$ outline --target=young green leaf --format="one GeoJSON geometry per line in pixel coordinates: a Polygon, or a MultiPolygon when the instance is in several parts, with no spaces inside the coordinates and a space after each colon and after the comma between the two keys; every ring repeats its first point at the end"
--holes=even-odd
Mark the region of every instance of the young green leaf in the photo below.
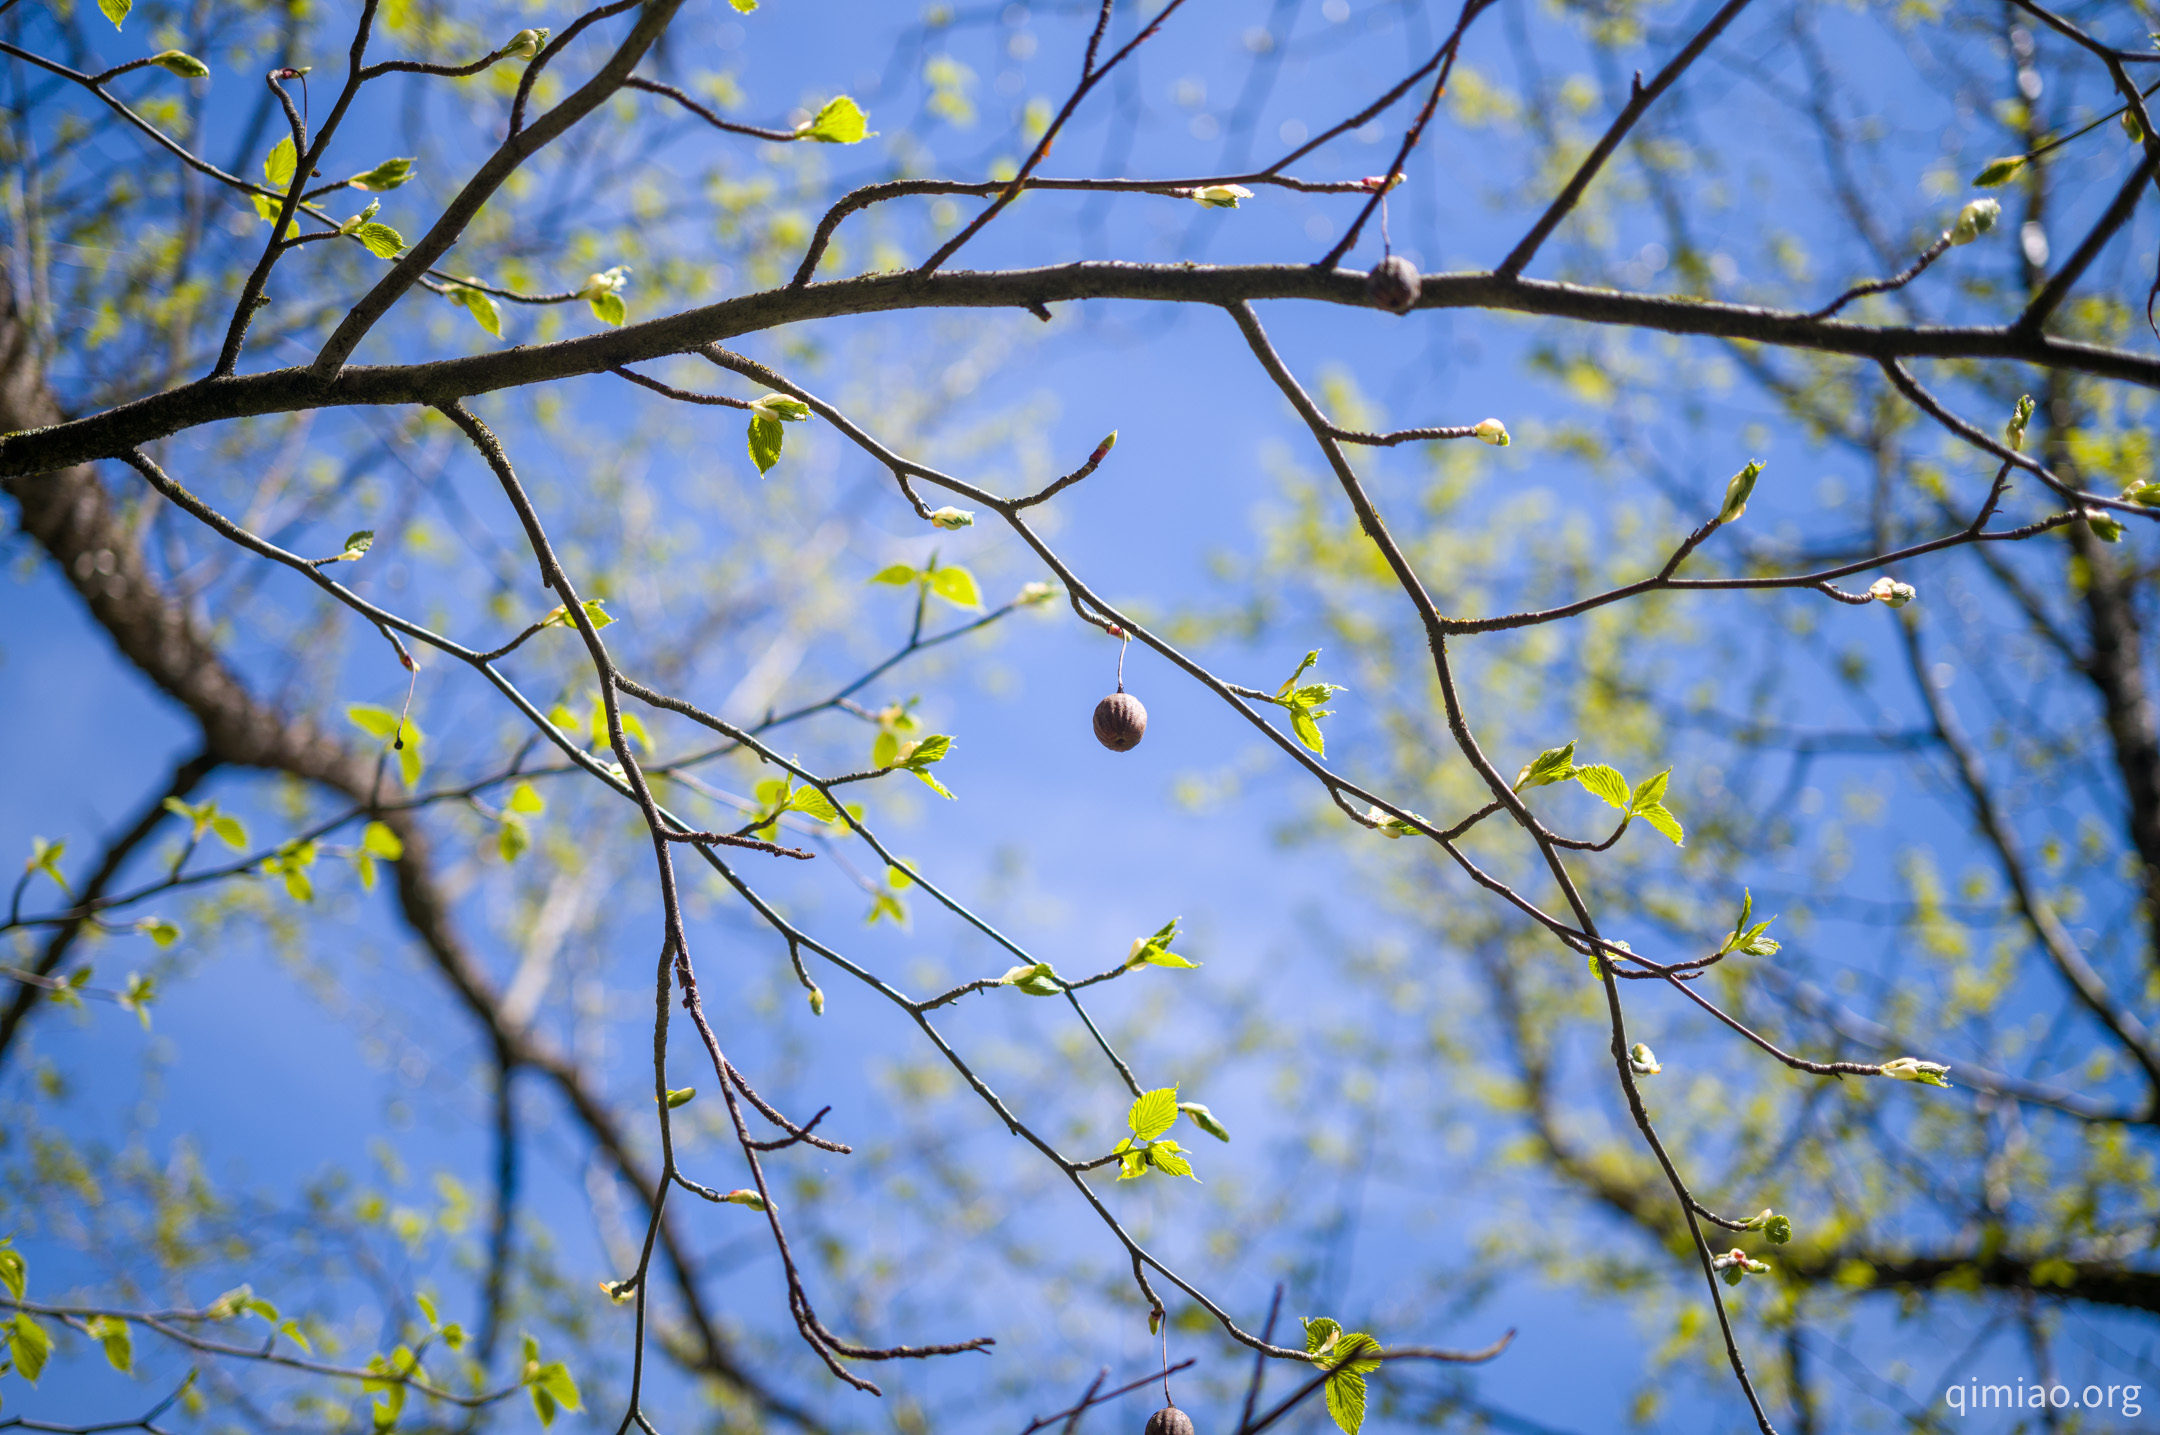
{"type": "Polygon", "coordinates": [[[1684,845],[1684,829],[1676,817],[1664,805],[1653,803],[1635,814],[1676,845],[1684,845]]]}
{"type": "Polygon", "coordinates": [[[530,782],[520,781],[512,790],[507,803],[508,809],[521,814],[537,815],[545,810],[545,801],[530,782]]]}
{"type": "Polygon", "coordinates": [[[817,788],[807,786],[795,790],[789,797],[788,804],[790,810],[800,812],[821,822],[831,824],[839,821],[840,814],[829,798],[817,788]]]}
{"type": "Polygon", "coordinates": [[[415,160],[409,157],[387,159],[368,171],[353,177],[346,182],[349,187],[367,192],[385,192],[401,186],[411,179],[415,160]]]}
{"type": "Polygon", "coordinates": [[[867,581],[874,584],[883,584],[895,586],[904,586],[915,582],[923,576],[920,571],[906,564],[893,564],[872,575],[867,581]]]}
{"type": "Polygon", "coordinates": [[[1512,790],[1518,792],[1526,788],[1548,785],[1565,780],[1575,774],[1573,760],[1577,741],[1572,740],[1563,747],[1546,750],[1521,768],[1512,790]]]}
{"type": "Polygon", "coordinates": [[[796,129],[797,137],[826,143],[855,144],[868,137],[865,114],[851,97],[843,94],[826,103],[811,120],[796,129]]]}
{"type": "Polygon", "coordinates": [[[1175,939],[1180,918],[1174,918],[1153,935],[1145,938],[1137,938],[1132,942],[1125,965],[1129,969],[1144,965],[1191,969],[1200,965],[1167,950],[1175,939]]]}
{"type": "Polygon", "coordinates": [[[730,0],[731,7],[740,13],[747,14],[755,12],[758,8],[759,0],[730,0]]]}
{"type": "Polygon", "coordinates": [[[445,298],[465,308],[480,327],[493,337],[500,338],[502,333],[500,314],[492,298],[479,289],[457,284],[446,291],[445,298]]]}
{"type": "Polygon", "coordinates": [[[118,30],[132,9],[132,0],[98,0],[98,9],[118,30]]]}
{"type": "Polygon", "coordinates": [[[1188,1177],[1198,1182],[1189,1163],[1176,1140],[1162,1139],[1153,1142],[1145,1148],[1145,1153],[1150,1164],[1171,1176],[1188,1177]]]}
{"type": "Polygon", "coordinates": [[[930,765],[942,760],[950,751],[953,741],[950,736],[934,734],[921,739],[903,751],[895,765],[911,772],[942,796],[952,800],[953,794],[926,770],[930,765]]]}
{"type": "Polygon", "coordinates": [[[1601,763],[1572,769],[1569,776],[1587,791],[1624,813],[1629,810],[1630,790],[1625,778],[1615,769],[1601,763]]]}
{"type": "Polygon", "coordinates": [[[697,1093],[695,1087],[684,1087],[686,1088],[669,1089],[666,1094],[666,1104],[669,1109],[677,1109],[694,1099],[697,1093]]]}
{"type": "Polygon", "coordinates": [[[7,1346],[16,1370],[29,1382],[35,1385],[47,1362],[51,1349],[50,1336],[28,1313],[18,1311],[7,1325],[7,1346]]]}
{"type": "Polygon", "coordinates": [[[132,1368],[132,1349],[131,1332],[128,1322],[122,1317],[99,1315],[90,1317],[84,1323],[85,1334],[100,1342],[109,1365],[117,1371],[128,1374],[132,1368]]]}
{"type": "Polygon", "coordinates": [[[761,476],[769,472],[779,462],[784,442],[784,430],[780,421],[763,413],[752,416],[748,429],[748,451],[761,476]]]}
{"type": "Polygon", "coordinates": [[[1162,1136],[1175,1122],[1179,1114],[1176,1096],[1177,1086],[1148,1091],[1134,1101],[1128,1113],[1128,1126],[1136,1139],[1150,1142],[1162,1136]]]}
{"type": "Polygon", "coordinates": [[[377,222],[366,222],[359,226],[354,234],[372,254],[381,259],[393,259],[403,252],[405,244],[401,234],[390,226],[377,222]]]}
{"type": "Polygon", "coordinates": [[[160,948],[170,947],[182,937],[182,931],[176,924],[158,917],[150,917],[137,922],[135,928],[148,936],[160,948]]]}
{"type": "Polygon", "coordinates": [[[404,855],[404,845],[402,840],[392,828],[380,821],[372,821],[366,825],[362,835],[362,847],[370,853],[387,860],[396,861],[404,855]]]}
{"type": "Polygon", "coordinates": [[[965,567],[949,566],[935,569],[926,575],[929,589],[953,605],[968,609],[979,609],[982,605],[978,586],[972,572],[965,567]]]}
{"type": "Polygon", "coordinates": [[[281,191],[287,188],[294,176],[297,166],[297,153],[292,139],[288,136],[279,141],[266,156],[263,165],[266,187],[281,191]]]}

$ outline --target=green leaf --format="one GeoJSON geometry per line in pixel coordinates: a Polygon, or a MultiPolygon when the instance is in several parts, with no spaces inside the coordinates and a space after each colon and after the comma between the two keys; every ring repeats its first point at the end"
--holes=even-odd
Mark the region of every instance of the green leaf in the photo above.
{"type": "Polygon", "coordinates": [[[1163,1139],[1154,1142],[1144,1149],[1150,1163],[1170,1176],[1197,1179],[1179,1144],[1173,1140],[1163,1139]]]}
{"type": "Polygon", "coordinates": [[[280,140],[270,151],[262,165],[267,188],[282,191],[287,188],[295,175],[297,164],[297,153],[292,140],[290,136],[280,140]]]}
{"type": "Polygon", "coordinates": [[[99,1341],[112,1368],[123,1373],[131,1372],[132,1365],[132,1350],[131,1331],[127,1320],[113,1316],[99,1315],[90,1317],[85,1322],[85,1332],[93,1339],[99,1341]]]}
{"type": "Polygon", "coordinates": [[[402,235],[392,227],[378,222],[367,222],[359,226],[354,235],[377,257],[384,259],[393,259],[403,252],[405,245],[402,235]]]}
{"type": "Polygon", "coordinates": [[[1128,1113],[1128,1127],[1137,1139],[1151,1141],[1159,1137],[1174,1124],[1179,1114],[1176,1096],[1177,1086],[1148,1091],[1134,1101],[1128,1113]]]}
{"type": "Polygon", "coordinates": [[[248,845],[249,839],[245,828],[239,819],[221,813],[209,818],[209,828],[229,847],[235,850],[244,850],[248,845]]]}
{"type": "Polygon", "coordinates": [[[982,606],[978,586],[972,572],[965,567],[951,566],[935,569],[926,575],[930,590],[958,607],[977,610],[982,606]]]}
{"type": "Polygon", "coordinates": [[[593,296],[588,302],[593,314],[603,322],[619,327],[626,321],[627,314],[625,302],[620,294],[610,291],[593,296]]]}
{"type": "Polygon", "coordinates": [[[49,1359],[51,1347],[50,1336],[30,1315],[18,1311],[9,1323],[7,1345],[16,1370],[34,1386],[49,1359]]]}
{"type": "Polygon", "coordinates": [[[1996,187],[2006,183],[2020,173],[2028,162],[2029,155],[2018,155],[1993,159],[1977,173],[1971,182],[1974,187],[1983,188],[1996,187]]]}
{"type": "Polygon", "coordinates": [[[346,182],[350,187],[368,192],[385,192],[401,186],[411,179],[415,160],[409,157],[387,159],[365,173],[353,177],[346,182]]]}
{"type": "Polygon", "coordinates": [[[1764,1232],[1766,1237],[1772,1244],[1782,1244],[1789,1243],[1792,1237],[1792,1228],[1790,1218],[1784,1215],[1774,1215],[1765,1223],[1764,1232]]]}
{"type": "Polygon", "coordinates": [[[826,823],[833,823],[839,821],[839,813],[830,800],[816,787],[803,787],[794,791],[789,798],[789,808],[826,823]]]}
{"type": "Polygon", "coordinates": [[[768,473],[778,462],[784,442],[784,430],[780,421],[760,413],[751,418],[748,430],[748,451],[761,475],[768,473]]]}
{"type": "Polygon", "coordinates": [[[384,741],[391,741],[400,734],[401,724],[399,715],[386,708],[370,704],[355,704],[348,707],[347,712],[348,719],[371,736],[384,741]]]}
{"type": "Polygon", "coordinates": [[[98,0],[98,7],[101,13],[119,29],[132,8],[132,0],[98,0]]]}
{"type": "Polygon", "coordinates": [[[481,328],[493,337],[500,338],[502,333],[500,314],[491,296],[476,288],[460,285],[449,289],[444,297],[466,309],[481,328]]]}
{"type": "Polygon", "coordinates": [[[1301,1318],[1306,1336],[1308,1356],[1317,1356],[1331,1347],[1341,1334],[1341,1327],[1331,1318],[1320,1317],[1316,1318],[1301,1318]]]}
{"type": "Polygon", "coordinates": [[[669,1109],[677,1109],[691,1101],[697,1095],[695,1086],[675,1089],[669,1089],[666,1094],[666,1104],[669,1109]]]}
{"type": "Polygon", "coordinates": [[[901,766],[917,771],[947,757],[955,740],[948,735],[932,734],[914,743],[900,762],[901,766]]]}
{"type": "Polygon", "coordinates": [[[423,1293],[416,1295],[416,1304],[431,1329],[439,1328],[440,1324],[436,1307],[429,1297],[423,1293]]]}
{"type": "Polygon", "coordinates": [[[24,1298],[26,1287],[26,1262],[21,1253],[12,1248],[12,1238],[0,1239],[0,1287],[4,1287],[15,1301],[20,1301],[24,1298]]]}
{"type": "Polygon", "coordinates": [[[1358,1435],[1365,1414],[1366,1400],[1366,1383],[1363,1375],[1346,1371],[1327,1380],[1324,1391],[1328,1412],[1344,1435],[1358,1435]]]}
{"type": "Polygon", "coordinates": [[[746,14],[755,12],[758,8],[759,0],[730,0],[730,4],[737,12],[746,14]]]}
{"type": "Polygon", "coordinates": [[[1629,786],[1624,776],[1612,767],[1600,763],[1572,769],[1569,776],[1590,793],[1623,812],[1629,811],[1629,786]]]}
{"type": "Polygon", "coordinates": [[[1290,710],[1293,732],[1306,747],[1316,753],[1325,756],[1324,739],[1312,713],[1304,706],[1292,706],[1290,710]]]}
{"type": "Polygon", "coordinates": [[[374,530],[358,530],[348,535],[341,551],[333,561],[356,561],[370,551],[374,543],[375,535],[374,530]]]}
{"type": "Polygon", "coordinates": [[[1640,813],[1648,807],[1660,804],[1669,782],[1670,768],[1647,778],[1635,785],[1627,809],[1631,815],[1640,813]]]}
{"type": "Polygon", "coordinates": [[[767,394],[750,403],[750,408],[755,414],[785,422],[804,422],[813,414],[810,406],[802,401],[783,394],[767,394]]]}
{"type": "Polygon", "coordinates": [[[542,1367],[538,1376],[539,1382],[562,1408],[575,1411],[581,1409],[581,1397],[577,1387],[565,1365],[559,1361],[542,1367]]]}
{"type": "Polygon", "coordinates": [[[797,129],[797,137],[828,143],[855,144],[867,137],[866,115],[852,98],[843,94],[826,103],[811,120],[797,129]]]}
{"type": "Polygon", "coordinates": [[[905,564],[895,564],[884,568],[867,580],[869,583],[902,586],[916,582],[922,575],[917,569],[905,564]]]}
{"type": "Polygon", "coordinates": [[[865,921],[865,925],[873,925],[882,917],[888,917],[897,925],[903,928],[907,927],[909,920],[906,905],[890,893],[881,892],[873,894],[872,907],[865,921]]]}
{"type": "Polygon", "coordinates": [[[374,821],[367,824],[362,835],[362,847],[371,854],[393,861],[403,857],[404,844],[396,832],[383,822],[374,821]]]}
{"type": "MultiPolygon", "coordinates": [[[[1635,814],[1677,845],[1684,845],[1684,829],[1674,815],[1663,804],[1652,803],[1635,814]]],[[[1771,943],[1773,951],[1777,944],[1771,943]]]]}
{"type": "Polygon", "coordinates": [[[1177,1107],[1190,1121],[1204,1132],[1218,1140],[1227,1143],[1231,1140],[1228,1130],[1214,1115],[1209,1107],[1200,1103],[1180,1102],[1177,1107]]]}
{"type": "Polygon", "coordinates": [[[72,889],[57,864],[66,850],[66,839],[50,842],[41,837],[33,837],[31,857],[27,860],[23,869],[25,873],[42,871],[65,892],[72,896],[72,889]]]}
{"type": "Polygon", "coordinates": [[[530,836],[523,822],[515,817],[506,815],[498,825],[497,834],[498,855],[507,863],[515,862],[530,846],[530,836]]]}
{"type": "Polygon", "coordinates": [[[156,917],[150,917],[136,923],[137,929],[148,935],[159,948],[170,947],[180,939],[182,931],[178,926],[169,921],[156,917]]]}
{"type": "Polygon", "coordinates": [[[512,790],[507,804],[510,811],[524,814],[539,814],[545,810],[545,800],[529,782],[521,781],[512,790]]]}
{"type": "Polygon", "coordinates": [[[1548,785],[1562,781],[1576,773],[1573,763],[1576,741],[1572,740],[1563,747],[1546,750],[1533,759],[1520,770],[1512,790],[1518,792],[1526,788],[1548,785]]]}
{"type": "Polygon", "coordinates": [[[210,73],[209,67],[202,61],[180,50],[167,50],[151,57],[151,63],[183,78],[207,78],[210,73]]]}

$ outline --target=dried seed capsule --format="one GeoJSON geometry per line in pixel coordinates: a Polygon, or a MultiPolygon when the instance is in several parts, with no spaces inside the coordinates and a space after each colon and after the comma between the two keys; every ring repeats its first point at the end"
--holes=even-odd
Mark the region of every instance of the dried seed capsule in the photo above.
{"type": "Polygon", "coordinates": [[[1367,276],[1366,286],[1370,297],[1376,306],[1397,314],[1405,314],[1418,303],[1421,292],[1421,278],[1415,266],[1401,256],[1390,255],[1373,268],[1367,276]]]}
{"type": "Polygon", "coordinates": [[[1103,699],[1093,712],[1093,731],[1102,744],[1113,751],[1124,752],[1138,745],[1144,736],[1147,720],[1145,707],[1129,693],[1119,692],[1103,699]]]}
{"type": "Polygon", "coordinates": [[[1176,1406],[1169,1406],[1150,1415],[1145,1428],[1145,1435],[1194,1435],[1194,1425],[1188,1415],[1176,1406]]]}

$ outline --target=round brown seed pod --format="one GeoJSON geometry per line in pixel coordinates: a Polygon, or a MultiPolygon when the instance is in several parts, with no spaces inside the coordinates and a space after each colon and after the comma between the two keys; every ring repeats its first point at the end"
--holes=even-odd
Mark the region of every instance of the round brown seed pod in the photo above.
{"type": "Polygon", "coordinates": [[[1194,1435],[1194,1425],[1187,1413],[1174,1406],[1169,1406],[1150,1415],[1145,1428],[1145,1435],[1194,1435]]]}
{"type": "Polygon", "coordinates": [[[1094,710],[1093,727],[1095,735],[1104,746],[1116,752],[1128,751],[1139,744],[1146,730],[1147,716],[1144,706],[1131,694],[1118,692],[1103,699],[1094,710]]]}
{"type": "Polygon", "coordinates": [[[1369,272],[1366,283],[1369,296],[1376,306],[1397,314],[1404,314],[1416,305],[1421,293],[1421,278],[1415,266],[1401,256],[1389,255],[1369,272]]]}

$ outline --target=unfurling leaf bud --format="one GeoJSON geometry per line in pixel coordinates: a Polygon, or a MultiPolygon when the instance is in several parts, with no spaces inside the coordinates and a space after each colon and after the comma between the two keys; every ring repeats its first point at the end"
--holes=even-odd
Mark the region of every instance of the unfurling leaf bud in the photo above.
{"type": "Polygon", "coordinates": [[[1898,582],[1886,576],[1875,580],[1867,590],[1867,595],[1891,608],[1901,608],[1911,602],[1917,595],[1916,589],[1910,585],[1898,582]]]}
{"type": "Polygon", "coordinates": [[[523,29],[516,33],[498,53],[499,57],[526,60],[533,60],[545,45],[551,32],[547,27],[532,29],[523,29]]]}
{"type": "Polygon", "coordinates": [[[1663,1070],[1651,1048],[1642,1043],[1636,1043],[1629,1050],[1630,1067],[1635,1074],[1640,1075],[1658,1074],[1663,1070]]]}
{"type": "Polygon", "coordinates": [[[1992,198],[1974,199],[1964,206],[1946,236],[1952,247],[1968,244],[1995,227],[2001,211],[2000,203],[1992,198]]]}
{"type": "MultiPolygon", "coordinates": [[[[1160,1306],[1150,1309],[1149,1318],[1150,1335],[1156,1335],[1160,1333],[1164,1313],[1160,1306]]],[[[1154,1417],[1151,1417],[1151,1425],[1154,1417]]]]}
{"type": "Polygon", "coordinates": [[[1920,1060],[1910,1057],[1904,1057],[1882,1064],[1881,1075],[1898,1080],[1947,1087],[1951,1085],[1945,1078],[1950,1066],[1920,1060]]]}
{"type": "Polygon", "coordinates": [[[1013,601],[1018,604],[1029,606],[1043,606],[1054,602],[1059,593],[1056,586],[1047,582],[1035,581],[1024,585],[1013,601]]]}
{"type": "Polygon", "coordinates": [[[1764,1226],[1764,1234],[1772,1244],[1782,1244],[1789,1243],[1792,1237],[1792,1229],[1789,1217],[1782,1215],[1772,1215],[1764,1226]]]}
{"type": "Polygon", "coordinates": [[[1504,424],[1496,418],[1487,418],[1476,425],[1473,430],[1473,436],[1483,442],[1499,447],[1506,447],[1510,445],[1511,439],[1504,424]]]}
{"type": "Polygon", "coordinates": [[[1026,994],[1037,996],[1056,996],[1064,991],[1049,963],[1036,963],[1012,967],[999,980],[999,984],[1012,986],[1026,994]]]}
{"type": "Polygon", "coordinates": [[[209,76],[210,70],[204,62],[182,51],[174,49],[164,51],[149,58],[151,63],[183,78],[203,78],[209,76]]]}
{"type": "Polygon", "coordinates": [[[756,1190],[744,1188],[728,1192],[722,1198],[724,1202],[743,1206],[757,1212],[764,1212],[768,1209],[766,1201],[756,1190]]]}
{"type": "Polygon", "coordinates": [[[1146,730],[1147,718],[1144,706],[1131,694],[1120,692],[1103,698],[1093,713],[1093,730],[1099,741],[1113,752],[1129,751],[1140,743],[1146,730]]]}
{"type": "Polygon", "coordinates": [[[798,422],[806,420],[812,412],[808,405],[799,400],[776,394],[769,394],[750,402],[750,408],[754,413],[772,419],[788,422],[798,422]]]}
{"type": "Polygon", "coordinates": [[[1763,462],[1750,460],[1729,482],[1718,520],[1720,525],[1736,521],[1744,514],[1747,502],[1764,467],[1763,462]]]}
{"type": "Polygon", "coordinates": [[[1252,197],[1252,191],[1242,186],[1233,184],[1215,184],[1196,188],[1186,192],[1195,201],[1209,207],[1237,208],[1241,200],[1252,197]]]}
{"type": "Polygon", "coordinates": [[[2006,183],[2020,173],[2027,163],[2029,157],[2024,155],[1997,158],[1991,161],[1973,178],[1972,183],[1975,187],[1986,188],[1996,187],[2006,183]]]}
{"type": "Polygon", "coordinates": [[[2132,144],[2142,144],[2144,139],[2143,129],[2134,111],[2125,108],[2120,117],[2120,122],[2126,135],[2132,144]]]}
{"type": "Polygon", "coordinates": [[[1091,454],[1088,463],[1093,464],[1101,462],[1114,448],[1118,439],[1118,431],[1113,430],[1101,441],[1091,454]]]}
{"type": "Polygon", "coordinates": [[[1402,256],[1390,255],[1373,268],[1366,277],[1367,293],[1374,305],[1400,316],[1416,306],[1421,294],[1421,278],[1416,266],[1402,256]]]}
{"type": "Polygon", "coordinates": [[[2120,496],[2125,501],[2149,508],[2160,507],[2160,483],[2147,482],[2133,485],[2124,489],[2120,496]]]}
{"type": "Polygon", "coordinates": [[[952,506],[944,506],[932,512],[929,520],[937,527],[948,530],[955,530],[971,526],[976,522],[973,512],[959,509],[952,506]]]}
{"type": "Polygon", "coordinates": [[[2034,401],[2030,395],[2023,395],[2017,403],[2012,417],[2006,426],[2006,439],[2013,450],[2021,452],[2027,427],[2034,410],[2034,401]]]}
{"type": "Polygon", "coordinates": [[[1199,1103],[1181,1102],[1177,1108],[1204,1132],[1225,1143],[1231,1140],[1230,1134],[1207,1106],[1199,1103]]]}
{"type": "Polygon", "coordinates": [[[666,1104],[669,1109],[675,1109],[687,1104],[696,1096],[696,1090],[693,1086],[676,1089],[669,1089],[666,1094],[666,1104]]]}
{"type": "Polygon", "coordinates": [[[2087,510],[2082,516],[2089,530],[2102,541],[2112,543],[2121,541],[2125,533],[2124,525],[2118,521],[2099,513],[2087,510]]]}
{"type": "MultiPolygon", "coordinates": [[[[1383,835],[1391,839],[1397,839],[1420,830],[1409,822],[1375,805],[1369,805],[1367,818],[1383,835]]],[[[1420,822],[1425,821],[1419,814],[1411,813],[1420,822]]]]}

